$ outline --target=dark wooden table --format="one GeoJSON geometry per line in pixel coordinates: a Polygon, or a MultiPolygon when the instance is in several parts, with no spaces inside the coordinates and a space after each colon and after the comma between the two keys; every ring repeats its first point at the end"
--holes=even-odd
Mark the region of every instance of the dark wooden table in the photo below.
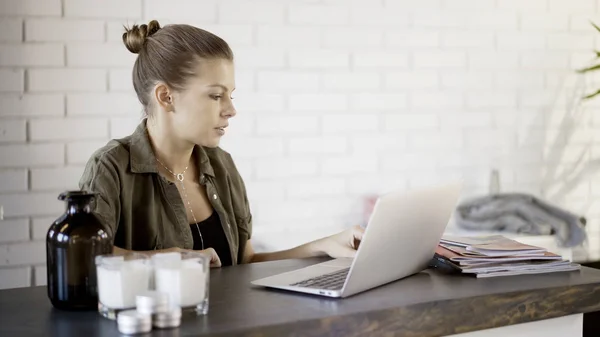
{"type": "MultiPolygon", "coordinates": [[[[211,270],[210,312],[206,317],[185,316],[179,329],[153,330],[151,336],[332,336],[441,336],[557,317],[600,310],[600,270],[588,268],[575,272],[479,279],[458,275],[444,275],[437,271],[428,270],[402,280],[344,299],[331,299],[301,294],[255,288],[248,284],[251,280],[322,261],[324,259],[308,259],[271,262],[216,269],[211,270]]],[[[102,317],[96,312],[64,312],[53,309],[47,298],[45,286],[0,291],[0,336],[86,336],[119,336],[116,322],[102,317]]]]}

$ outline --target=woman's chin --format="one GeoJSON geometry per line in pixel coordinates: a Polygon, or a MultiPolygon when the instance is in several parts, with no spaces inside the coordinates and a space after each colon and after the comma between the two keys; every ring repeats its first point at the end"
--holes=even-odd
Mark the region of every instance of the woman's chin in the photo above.
{"type": "Polygon", "coordinates": [[[221,139],[219,136],[218,138],[210,139],[205,139],[195,143],[198,145],[204,147],[211,148],[215,148],[219,146],[220,144],[221,139]]]}

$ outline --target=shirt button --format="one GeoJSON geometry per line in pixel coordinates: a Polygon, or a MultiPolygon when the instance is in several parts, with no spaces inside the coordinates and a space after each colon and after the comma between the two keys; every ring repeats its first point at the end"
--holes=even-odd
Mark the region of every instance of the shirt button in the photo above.
{"type": "Polygon", "coordinates": [[[213,199],[217,200],[215,199],[217,199],[217,195],[215,194],[213,194],[213,199]]]}

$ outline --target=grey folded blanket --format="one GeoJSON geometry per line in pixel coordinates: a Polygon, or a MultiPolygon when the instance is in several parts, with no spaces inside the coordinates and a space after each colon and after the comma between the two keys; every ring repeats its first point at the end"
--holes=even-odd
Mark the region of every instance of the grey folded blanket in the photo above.
{"type": "Polygon", "coordinates": [[[471,230],[488,230],[503,231],[536,235],[555,235],[558,239],[559,244],[564,247],[571,247],[578,246],[586,240],[586,233],[584,227],[586,223],[586,219],[552,205],[531,195],[520,193],[505,193],[479,197],[462,203],[457,207],[456,218],[456,224],[460,227],[471,230]]]}

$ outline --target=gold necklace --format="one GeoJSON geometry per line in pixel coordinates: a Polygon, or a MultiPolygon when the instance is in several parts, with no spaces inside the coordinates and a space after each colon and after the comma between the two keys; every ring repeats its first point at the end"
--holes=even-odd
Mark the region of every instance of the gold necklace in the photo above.
{"type": "Polygon", "coordinates": [[[199,228],[198,222],[195,216],[188,197],[186,189],[183,182],[184,182],[184,175],[187,170],[189,166],[190,165],[186,166],[186,167],[182,173],[176,174],[172,171],[157,158],[156,159],[158,163],[159,163],[168,171],[179,181],[180,181],[184,196],[185,201],[187,204],[192,216],[200,238],[201,242],[201,251],[202,249],[203,251],[204,247],[203,237],[199,228]]]}

